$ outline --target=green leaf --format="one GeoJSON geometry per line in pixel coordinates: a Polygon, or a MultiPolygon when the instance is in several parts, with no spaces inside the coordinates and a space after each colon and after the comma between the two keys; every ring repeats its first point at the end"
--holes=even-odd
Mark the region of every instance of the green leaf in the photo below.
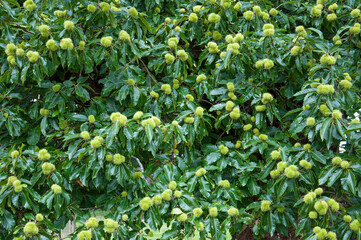
{"type": "Polygon", "coordinates": [[[279,5],[278,6],[278,7],[288,4],[297,4],[300,2],[294,1],[287,1],[289,2],[285,2],[279,5]]]}
{"type": "Polygon", "coordinates": [[[27,143],[30,145],[35,145],[39,142],[40,138],[40,128],[38,127],[34,128],[33,128],[28,131],[27,143]]]}
{"type": "Polygon", "coordinates": [[[214,152],[210,153],[205,159],[205,163],[206,161],[207,165],[210,165],[215,162],[219,159],[220,159],[221,155],[221,153],[217,152],[214,152]]]}
{"type": "Polygon", "coordinates": [[[255,179],[253,178],[251,178],[248,182],[247,186],[249,190],[252,195],[253,196],[259,194],[260,190],[260,188],[257,183],[255,179]]]}
{"type": "Polygon", "coordinates": [[[344,140],[346,140],[343,127],[340,121],[338,120],[337,119],[335,123],[336,127],[336,128],[338,132],[343,139],[344,140]]]}
{"type": "Polygon", "coordinates": [[[10,4],[14,6],[20,7],[19,3],[15,0],[4,0],[6,1],[10,4]]]}
{"type": "Polygon", "coordinates": [[[353,174],[350,170],[347,174],[346,180],[347,178],[347,184],[349,188],[354,195],[356,195],[356,178],[354,174],[353,174]]]}
{"type": "Polygon", "coordinates": [[[111,129],[110,127],[108,134],[106,138],[106,143],[108,148],[113,144],[114,138],[118,133],[120,129],[119,125],[119,121],[115,121],[112,127],[111,129]]]}
{"type": "Polygon", "coordinates": [[[319,30],[315,28],[311,27],[310,27],[306,29],[313,31],[317,33],[322,40],[323,38],[323,33],[319,30]]]}
{"type": "MultiPolygon", "coordinates": [[[[210,95],[221,95],[226,93],[227,91],[227,89],[225,88],[215,88],[217,89],[213,89],[210,93],[210,95]]],[[[222,108],[226,105],[223,103],[219,104],[216,105],[218,106],[222,106],[222,108]]],[[[210,111],[218,110],[214,108],[211,110],[210,111]]]]}
{"type": "Polygon", "coordinates": [[[144,27],[151,33],[153,33],[153,30],[149,23],[146,21],[146,19],[141,16],[140,15],[139,19],[144,27]]]}
{"type": "Polygon", "coordinates": [[[111,11],[108,16],[109,16],[110,22],[112,27],[115,28],[116,28],[117,24],[117,20],[115,18],[113,13],[111,11]]]}
{"type": "Polygon", "coordinates": [[[321,185],[325,184],[333,172],[334,168],[332,168],[327,171],[322,172],[320,176],[319,177],[319,185],[321,185]]]}
{"type": "Polygon", "coordinates": [[[305,226],[305,225],[308,220],[307,218],[303,218],[305,219],[301,219],[297,226],[295,233],[297,237],[298,236],[301,234],[302,230],[304,230],[305,226]]]}
{"type": "Polygon", "coordinates": [[[88,121],[88,120],[87,116],[86,116],[82,114],[73,114],[68,117],[71,119],[77,121],[88,121]]]}
{"type": "Polygon", "coordinates": [[[306,93],[315,92],[316,92],[316,89],[314,88],[308,88],[303,90],[302,90],[298,92],[293,95],[294,97],[306,94],[306,93]]]}
{"type": "Polygon", "coordinates": [[[178,215],[183,213],[183,211],[179,208],[173,208],[171,212],[171,214],[177,214],[178,215]]]}
{"type": "MultiPolygon", "coordinates": [[[[331,123],[332,119],[333,118],[328,118],[324,120],[321,127],[320,132],[320,136],[322,141],[326,138],[327,132],[331,123]]],[[[330,137],[332,136],[327,136],[330,137]]]]}
{"type": "Polygon", "coordinates": [[[273,236],[276,229],[276,222],[274,221],[272,211],[269,211],[268,218],[268,223],[270,235],[273,236]]]}
{"type": "Polygon", "coordinates": [[[346,131],[344,131],[345,134],[355,131],[361,130],[361,123],[356,123],[358,124],[352,124],[348,127],[346,131]]]}
{"type": "Polygon", "coordinates": [[[225,67],[227,67],[231,56],[232,55],[232,51],[231,50],[227,50],[226,54],[224,58],[224,63],[225,67]]]}
{"type": "Polygon", "coordinates": [[[55,195],[54,200],[54,201],[53,205],[55,210],[55,214],[56,218],[59,218],[61,213],[61,206],[60,197],[59,195],[55,195]]]}
{"type": "Polygon", "coordinates": [[[188,189],[189,192],[193,192],[196,186],[197,182],[197,180],[196,182],[197,178],[198,177],[194,176],[188,180],[188,185],[187,183],[188,189]]]}
{"type": "Polygon", "coordinates": [[[220,226],[218,218],[210,218],[210,222],[211,230],[213,233],[215,238],[218,239],[219,239],[220,231],[220,226]]]}
{"type": "Polygon", "coordinates": [[[200,178],[200,186],[201,184],[199,191],[200,189],[201,194],[206,198],[208,198],[210,195],[210,189],[209,182],[204,179],[205,178],[200,178]]]}
{"type": "Polygon", "coordinates": [[[312,150],[311,155],[313,159],[323,164],[326,164],[327,162],[326,158],[318,151],[314,150],[312,150]]]}
{"type": "Polygon", "coordinates": [[[150,124],[147,124],[145,127],[146,135],[149,142],[150,143],[152,141],[153,137],[153,130],[150,124]]]}
{"type": "Polygon", "coordinates": [[[286,191],[288,187],[287,179],[285,179],[278,185],[277,192],[277,198],[280,199],[286,191]]]}
{"type": "Polygon", "coordinates": [[[329,187],[333,186],[333,185],[341,176],[343,172],[343,170],[341,169],[339,169],[335,171],[334,174],[331,175],[328,182],[327,186],[329,187]]]}
{"type": "Polygon", "coordinates": [[[312,77],[313,77],[313,76],[315,73],[316,72],[319,70],[326,68],[326,66],[324,65],[315,65],[317,66],[312,67],[309,71],[308,75],[312,77]]]}
{"type": "Polygon", "coordinates": [[[135,107],[136,106],[140,97],[140,93],[139,89],[135,86],[133,86],[133,90],[134,94],[132,95],[133,99],[133,103],[135,107]]]}
{"type": "Polygon", "coordinates": [[[212,106],[209,110],[209,112],[222,109],[225,107],[225,103],[218,103],[220,104],[216,104],[212,106]]]}
{"type": "Polygon", "coordinates": [[[8,210],[4,209],[4,211],[2,215],[1,217],[0,215],[0,220],[1,224],[6,230],[11,231],[13,226],[15,225],[15,220],[13,215],[8,210]]]}
{"type": "Polygon", "coordinates": [[[177,229],[170,229],[172,230],[167,230],[167,231],[163,233],[161,240],[168,240],[172,238],[177,235],[178,231],[177,229]]]}
{"type": "Polygon", "coordinates": [[[21,77],[21,81],[23,85],[24,85],[26,78],[28,70],[30,66],[31,65],[27,65],[26,67],[22,69],[21,77]]]}
{"type": "Polygon", "coordinates": [[[41,131],[41,132],[45,137],[46,133],[46,130],[48,126],[47,119],[47,117],[43,117],[40,125],[41,131]]]}
{"type": "Polygon", "coordinates": [[[85,99],[86,101],[90,99],[90,96],[87,90],[82,87],[82,86],[79,85],[75,87],[76,94],[80,97],[85,99]]]}

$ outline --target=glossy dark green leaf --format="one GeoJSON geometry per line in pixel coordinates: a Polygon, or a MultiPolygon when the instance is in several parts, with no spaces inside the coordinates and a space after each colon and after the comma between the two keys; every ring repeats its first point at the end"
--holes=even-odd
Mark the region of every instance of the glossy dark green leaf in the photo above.
{"type": "Polygon", "coordinates": [[[320,131],[320,136],[322,141],[323,140],[327,137],[326,136],[329,138],[331,138],[331,136],[327,136],[327,133],[329,129],[330,123],[331,125],[332,118],[327,118],[327,119],[323,121],[320,131]]]}
{"type": "Polygon", "coordinates": [[[0,220],[2,225],[6,230],[11,231],[12,228],[15,224],[15,220],[13,215],[8,210],[4,210],[3,214],[0,216],[0,220]]]}

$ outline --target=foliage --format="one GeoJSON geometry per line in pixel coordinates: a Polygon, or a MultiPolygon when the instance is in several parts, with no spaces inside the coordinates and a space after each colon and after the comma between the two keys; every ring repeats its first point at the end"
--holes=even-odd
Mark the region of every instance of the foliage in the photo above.
{"type": "Polygon", "coordinates": [[[217,240],[225,239],[227,229],[233,236],[251,228],[255,238],[279,234],[305,239],[361,239],[361,174],[360,153],[361,125],[355,115],[360,110],[360,4],[355,0],[261,1],[200,0],[196,1],[139,0],[104,2],[79,0],[75,1],[0,0],[0,58],[1,62],[0,91],[0,159],[0,239],[53,239],[74,215],[82,224],[76,230],[71,239],[141,239],[153,233],[143,228],[160,229],[164,222],[170,226],[161,239],[190,237],[198,231],[202,240],[208,235],[217,240]],[[103,222],[91,217],[92,208],[111,212],[103,222]]]}

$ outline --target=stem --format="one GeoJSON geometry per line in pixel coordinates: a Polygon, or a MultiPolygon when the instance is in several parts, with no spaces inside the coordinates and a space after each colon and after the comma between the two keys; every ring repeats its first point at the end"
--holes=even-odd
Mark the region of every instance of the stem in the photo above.
{"type": "MultiPolygon", "coordinates": [[[[136,160],[139,166],[141,172],[144,172],[144,168],[142,164],[138,158],[134,156],[131,156],[132,158],[136,160]]],[[[144,179],[144,176],[143,177],[144,179]]]]}
{"type": "MultiPolygon", "coordinates": [[[[153,77],[150,72],[146,65],[144,63],[140,57],[139,59],[144,67],[148,74],[153,80],[155,82],[157,82],[153,77]]],[[[151,82],[149,78],[150,91],[151,90],[152,90],[151,82]]]]}
{"type": "MultiPolygon", "coordinates": [[[[288,50],[289,51],[294,47],[300,37],[299,34],[298,36],[294,42],[288,50]]],[[[285,52],[284,51],[284,53],[285,53],[285,52]]]]}

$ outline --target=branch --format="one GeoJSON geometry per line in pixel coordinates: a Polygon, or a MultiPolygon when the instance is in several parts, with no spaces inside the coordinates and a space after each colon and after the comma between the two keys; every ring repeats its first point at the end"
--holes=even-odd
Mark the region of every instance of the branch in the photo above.
{"type": "MultiPolygon", "coordinates": [[[[287,50],[289,51],[293,48],[299,39],[300,37],[300,35],[298,35],[296,39],[289,49],[287,50]]],[[[284,51],[284,53],[285,53],[285,52],[284,51]]]]}
{"type": "MultiPolygon", "coordinates": [[[[154,78],[145,64],[140,57],[139,59],[142,63],[142,64],[150,77],[152,78],[155,83],[157,82],[154,78]]],[[[151,82],[149,78],[150,89],[152,90],[151,82]]]]}
{"type": "MultiPolygon", "coordinates": [[[[144,173],[144,168],[140,160],[136,157],[132,155],[131,157],[136,160],[139,166],[139,168],[141,172],[144,173]]],[[[146,179],[144,175],[145,174],[142,174],[142,177],[146,182],[149,188],[150,191],[151,182],[152,183],[153,181],[148,175],[146,179]]]]}
{"type": "Polygon", "coordinates": [[[135,57],[124,66],[123,71],[125,68],[126,70],[128,66],[126,66],[130,64],[135,61],[133,60],[136,60],[136,57],[135,57]]]}
{"type": "MultiPolygon", "coordinates": [[[[136,160],[139,166],[141,172],[143,173],[144,172],[144,168],[142,164],[138,158],[134,156],[131,156],[132,158],[136,160]]],[[[144,179],[144,176],[143,177],[144,179]]]]}
{"type": "Polygon", "coordinates": [[[26,32],[32,34],[36,34],[33,32],[28,30],[23,26],[20,25],[16,23],[12,23],[12,20],[8,18],[5,16],[6,19],[10,21],[8,22],[7,23],[7,24],[15,26],[21,29],[26,32]]]}
{"type": "Polygon", "coordinates": [[[216,104],[209,102],[211,101],[205,100],[207,99],[200,98],[199,101],[207,102],[209,104],[213,106],[214,105],[216,104]]]}

